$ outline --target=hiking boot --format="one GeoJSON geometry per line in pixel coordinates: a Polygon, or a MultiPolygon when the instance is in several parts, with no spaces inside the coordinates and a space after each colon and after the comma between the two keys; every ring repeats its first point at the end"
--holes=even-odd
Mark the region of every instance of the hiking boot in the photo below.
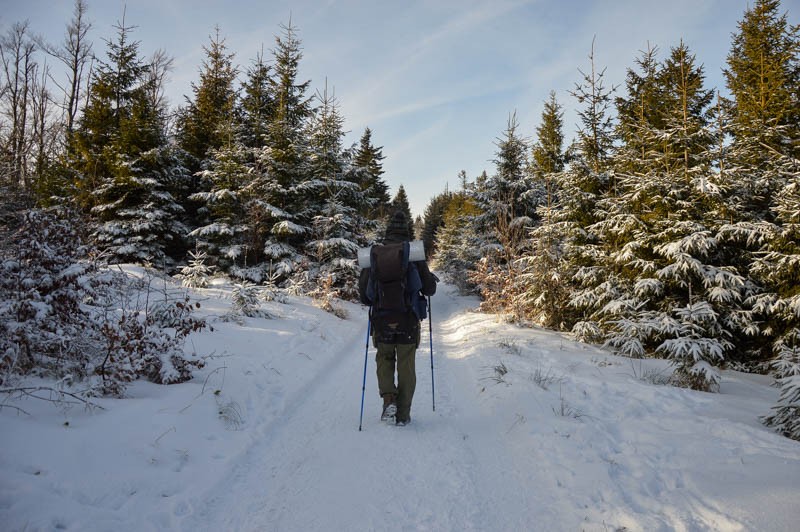
{"type": "Polygon", "coordinates": [[[394,418],[396,414],[397,410],[395,395],[393,394],[383,394],[383,402],[384,400],[383,408],[381,418],[382,421],[388,421],[394,418]]]}
{"type": "Polygon", "coordinates": [[[410,417],[404,417],[406,418],[398,417],[396,419],[396,425],[399,426],[404,426],[409,424],[411,420],[410,417]]]}

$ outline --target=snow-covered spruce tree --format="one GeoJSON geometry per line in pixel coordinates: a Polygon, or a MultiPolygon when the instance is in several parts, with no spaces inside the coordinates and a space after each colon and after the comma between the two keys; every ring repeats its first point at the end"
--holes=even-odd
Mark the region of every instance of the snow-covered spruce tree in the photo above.
{"type": "Polygon", "coordinates": [[[771,368],[782,393],[772,412],[763,422],[786,436],[800,441],[800,290],[800,185],[800,163],[798,159],[798,109],[791,96],[798,93],[800,69],[798,28],[787,25],[786,15],[779,15],[777,2],[760,1],[745,14],[729,58],[729,69],[726,73],[734,98],[733,105],[739,127],[734,133],[734,146],[748,139],[756,139],[761,151],[743,150],[747,160],[759,155],[770,160],[757,168],[764,170],[755,186],[771,186],[774,194],[769,197],[770,210],[763,222],[751,225],[739,224],[739,229],[763,236],[761,248],[752,263],[752,272],[765,289],[756,299],[755,310],[764,320],[763,328],[770,341],[771,368]],[[760,49],[770,76],[757,77],[754,59],[760,49]],[[775,127],[758,127],[761,123],[775,127]]]}
{"type": "MultiPolygon", "coordinates": [[[[444,224],[444,214],[452,199],[452,193],[446,190],[442,193],[438,194],[431,198],[424,212],[424,221],[421,238],[423,240],[426,256],[431,257],[438,253],[439,249],[439,242],[437,234],[444,224]]],[[[463,170],[458,176],[464,176],[463,182],[465,182],[465,173],[463,170]]],[[[440,262],[440,265],[444,266],[446,262],[440,262]]]]}
{"type": "Polygon", "coordinates": [[[261,316],[260,307],[260,299],[259,288],[254,284],[245,280],[235,284],[231,294],[231,316],[235,318],[242,316],[252,317],[261,316]]]}
{"type": "Polygon", "coordinates": [[[115,262],[149,263],[162,269],[172,267],[185,251],[184,237],[186,228],[182,221],[184,211],[175,198],[173,191],[180,189],[189,179],[185,169],[175,155],[173,148],[165,144],[139,154],[122,174],[103,184],[94,194],[96,204],[91,211],[97,218],[99,223],[92,235],[98,247],[108,252],[115,262]]]}
{"type": "Polygon", "coordinates": [[[247,147],[253,149],[259,149],[264,146],[269,133],[269,125],[274,115],[276,103],[270,82],[271,68],[265,61],[262,53],[259,53],[251,66],[246,72],[246,78],[242,87],[242,94],[238,106],[241,119],[241,141],[247,147]]]}
{"type": "Polygon", "coordinates": [[[800,202],[800,187],[796,176],[794,181],[783,190],[778,206],[778,218],[785,222],[770,241],[766,255],[756,263],[755,273],[762,278],[769,291],[759,302],[758,310],[762,310],[768,324],[773,328],[775,340],[772,345],[774,356],[771,366],[781,393],[773,414],[764,418],[764,423],[791,438],[800,440],[800,292],[797,288],[800,284],[800,202]]]}
{"type": "Polygon", "coordinates": [[[532,148],[531,171],[535,180],[544,191],[545,196],[544,203],[537,208],[539,223],[530,233],[530,239],[519,260],[522,269],[520,277],[521,291],[518,298],[526,318],[540,325],[556,329],[563,328],[569,320],[565,315],[571,310],[569,306],[569,287],[565,278],[567,267],[563,251],[561,236],[558,232],[556,206],[558,174],[564,170],[563,136],[563,112],[555,97],[555,92],[551,92],[549,100],[545,103],[540,125],[536,128],[537,138],[532,148]]]}
{"type": "Polygon", "coordinates": [[[553,213],[567,271],[562,281],[570,283],[571,305],[576,311],[575,321],[566,323],[581,341],[600,341],[602,337],[596,318],[597,311],[605,306],[613,292],[604,289],[607,281],[614,282],[606,268],[608,251],[598,236],[591,231],[593,224],[605,217],[606,213],[598,208],[603,197],[614,190],[615,182],[611,168],[613,129],[609,110],[614,89],[605,87],[605,69],[597,69],[594,57],[594,45],[592,45],[587,72],[579,71],[582,77],[570,93],[580,106],[578,112],[580,121],[576,141],[568,148],[565,158],[569,165],[558,175],[556,205],[553,213]]]}
{"type": "Polygon", "coordinates": [[[577,324],[577,330],[588,339],[604,341],[626,356],[642,357],[656,346],[647,344],[652,340],[652,330],[640,325],[647,320],[645,301],[634,293],[634,285],[644,263],[636,263],[631,247],[637,245],[646,250],[638,238],[646,233],[646,225],[640,218],[640,213],[648,211],[644,203],[656,193],[646,194],[649,179],[642,175],[655,166],[647,157],[659,147],[655,139],[660,101],[656,49],[645,50],[636,61],[637,69],[628,69],[626,77],[626,95],[616,97],[616,104],[618,120],[615,129],[620,145],[613,155],[613,171],[604,175],[596,182],[599,192],[597,207],[592,211],[595,222],[585,228],[593,238],[588,247],[594,254],[588,254],[590,266],[580,269],[577,277],[582,285],[573,301],[587,318],[577,324]]]}
{"type": "Polygon", "coordinates": [[[384,218],[389,215],[389,209],[390,197],[388,191],[388,186],[382,178],[384,172],[382,162],[385,157],[382,152],[383,148],[374,146],[372,142],[372,130],[367,127],[359,140],[359,144],[354,154],[353,165],[358,174],[358,181],[365,201],[359,211],[362,216],[368,219],[373,220],[384,218]]]}
{"type": "MultiPolygon", "coordinates": [[[[405,190],[402,184],[400,185],[397,192],[392,200],[390,208],[391,212],[402,211],[406,216],[408,223],[408,230],[412,238],[418,238],[414,231],[414,223],[410,208],[410,204],[405,190]]],[[[387,219],[391,216],[390,214],[387,219]]]]}
{"type": "Polygon", "coordinates": [[[167,143],[165,132],[165,110],[151,95],[156,81],[148,74],[150,67],[138,55],[138,42],[130,39],[130,29],[123,21],[118,27],[117,41],[108,40],[108,62],[100,64],[93,76],[88,102],[76,133],[77,166],[85,192],[83,197],[97,221],[93,240],[116,261],[151,262],[160,266],[170,266],[173,257],[182,253],[181,236],[185,231],[179,220],[183,210],[171,193],[187,179],[185,172],[167,143]]]}
{"type": "MultiPolygon", "coordinates": [[[[313,217],[313,209],[307,209],[307,198],[298,186],[309,179],[306,124],[312,113],[311,97],[306,96],[310,81],[297,82],[299,63],[302,58],[301,42],[294,27],[281,25],[282,35],[276,37],[276,46],[273,50],[273,64],[270,82],[271,91],[275,99],[275,111],[269,123],[266,144],[257,157],[257,173],[252,184],[252,199],[248,211],[257,224],[253,229],[254,234],[263,235],[264,260],[271,264],[271,272],[279,274],[284,281],[294,273],[303,274],[301,266],[306,260],[302,252],[311,232],[310,224],[313,217]]],[[[317,205],[318,198],[313,198],[317,205]]]]}
{"type": "MultiPolygon", "coordinates": [[[[243,244],[247,253],[242,262],[247,266],[235,266],[231,272],[238,276],[257,282],[284,277],[284,266],[279,260],[289,246],[281,244],[271,245],[265,251],[265,243],[273,237],[271,231],[276,220],[291,220],[295,217],[276,205],[288,205],[290,189],[281,185],[270,171],[270,133],[276,118],[278,102],[272,66],[265,62],[263,55],[259,53],[247,71],[238,108],[241,124],[237,136],[245,148],[242,160],[251,172],[249,181],[241,191],[240,197],[243,201],[244,218],[247,228],[243,244]]],[[[291,266],[285,271],[291,271],[291,266]]]]}
{"type": "Polygon", "coordinates": [[[721,220],[708,215],[719,211],[720,196],[707,184],[715,178],[711,166],[716,140],[709,126],[709,107],[713,99],[713,92],[703,89],[703,70],[695,66],[695,58],[682,43],[671,51],[660,72],[660,78],[667,105],[663,111],[663,133],[659,136],[670,140],[664,144],[663,163],[673,177],[668,185],[673,190],[667,200],[673,204],[673,223],[658,228],[660,232],[654,235],[653,244],[659,269],[655,277],[663,282],[662,306],[662,311],[669,311],[678,319],[679,329],[672,338],[668,337],[657,349],[666,354],[676,363],[676,377],[679,382],[696,389],[717,389],[719,377],[711,365],[725,363],[736,351],[736,339],[743,337],[752,330],[741,322],[747,311],[742,306],[750,291],[750,283],[726,259],[723,247],[715,236],[721,220]],[[663,307],[666,301],[672,308],[663,307]]]}
{"type": "MultiPolygon", "coordinates": [[[[455,193],[450,193],[447,204],[441,216],[442,220],[435,234],[436,251],[432,265],[464,293],[474,293],[475,287],[470,281],[470,272],[474,272],[480,259],[480,249],[484,247],[476,229],[475,219],[479,212],[466,189],[455,193]]],[[[469,187],[465,181],[464,186],[469,187]]]]}
{"type": "Polygon", "coordinates": [[[312,223],[314,237],[306,246],[309,255],[315,259],[317,267],[312,276],[318,297],[324,301],[334,289],[338,297],[356,300],[358,291],[357,284],[358,271],[355,259],[360,244],[358,235],[354,231],[359,216],[357,207],[364,203],[360,200],[362,193],[359,184],[354,180],[351,165],[351,152],[345,152],[342,146],[344,121],[338,111],[337,103],[333,95],[329,95],[326,88],[324,92],[318,95],[320,104],[310,122],[309,143],[311,173],[314,179],[305,183],[303,187],[309,197],[317,197],[321,202],[320,208],[314,216],[312,223]]]}
{"type": "Polygon", "coordinates": [[[474,282],[481,287],[481,293],[484,298],[482,307],[491,311],[506,310],[510,319],[515,320],[521,317],[517,296],[522,289],[518,283],[519,267],[517,262],[529,228],[533,225],[537,207],[544,202],[543,188],[534,183],[528,169],[527,144],[517,131],[519,126],[515,113],[509,116],[506,129],[498,140],[495,158],[496,172],[482,187],[476,188],[475,201],[482,214],[475,220],[497,244],[493,250],[487,250],[475,275],[474,282]]]}
{"type": "Polygon", "coordinates": [[[197,288],[204,288],[208,286],[208,280],[213,270],[206,264],[207,255],[203,252],[191,252],[190,250],[189,255],[190,259],[187,265],[181,268],[180,272],[177,276],[184,287],[197,288]]]}
{"type": "MultiPolygon", "coordinates": [[[[746,137],[759,139],[762,156],[767,156],[770,151],[797,158],[800,153],[800,147],[792,140],[800,137],[800,109],[797,104],[797,89],[800,82],[800,62],[798,56],[800,45],[800,28],[789,24],[786,13],[780,13],[780,0],[756,0],[751,8],[746,11],[733,38],[724,73],[732,98],[732,115],[734,140],[740,140],[746,137]]],[[[752,191],[755,197],[750,201],[760,201],[762,205],[770,198],[761,188],[769,187],[769,183],[755,182],[752,191]]],[[[749,157],[757,157],[759,151],[754,151],[749,157]]]]}
{"type": "Polygon", "coordinates": [[[772,414],[764,418],[764,423],[791,438],[800,441],[800,161],[794,160],[792,177],[778,196],[775,207],[776,223],[771,226],[764,253],[756,258],[753,267],[753,273],[766,289],[756,299],[755,311],[764,318],[764,326],[770,333],[773,359],[770,366],[781,394],[772,414]]]}
{"type": "Polygon", "coordinates": [[[763,418],[763,422],[785,436],[800,441],[800,376],[796,373],[778,379],[777,383],[780,387],[781,392],[778,403],[773,407],[774,413],[763,418]]]}
{"type": "Polygon", "coordinates": [[[236,138],[235,126],[230,123],[219,128],[228,130],[227,139],[219,149],[210,149],[205,170],[200,171],[198,175],[204,183],[200,186],[207,191],[193,193],[189,198],[203,206],[198,209],[198,219],[202,224],[189,233],[188,237],[195,240],[197,248],[208,255],[213,266],[226,271],[239,261],[246,262],[248,237],[248,226],[246,216],[245,205],[248,199],[246,189],[251,179],[252,167],[247,165],[247,149],[236,138]]]}
{"type": "Polygon", "coordinates": [[[787,288],[781,284],[786,278],[785,262],[775,259],[789,251],[783,235],[792,234],[783,227],[791,220],[791,210],[781,206],[781,202],[792,197],[792,184],[797,182],[798,134],[798,111],[796,96],[800,88],[800,36],[798,28],[788,24],[785,14],[781,16],[779,1],[759,0],[745,14],[733,39],[725,72],[726,82],[732,96],[725,109],[729,118],[729,132],[732,137],[726,159],[724,196],[730,223],[721,228],[719,237],[725,241],[731,261],[741,272],[760,284],[763,293],[750,298],[755,318],[765,322],[753,321],[761,334],[752,342],[743,346],[743,361],[752,364],[762,363],[776,354],[774,347],[779,339],[792,325],[785,322],[775,304],[786,296],[787,288]]]}
{"type": "Polygon", "coordinates": [[[714,140],[707,130],[707,109],[713,93],[702,88],[703,68],[694,66],[694,59],[682,43],[673,49],[669,59],[662,66],[655,62],[655,50],[646,51],[639,63],[644,75],[629,71],[627,98],[618,99],[620,121],[619,130],[623,145],[618,154],[615,194],[609,194],[602,204],[609,214],[606,219],[593,225],[593,229],[608,246],[608,279],[605,286],[607,303],[597,313],[599,327],[608,344],[629,355],[640,356],[657,351],[674,360],[678,380],[696,389],[713,390],[719,382],[712,365],[718,365],[733,348],[731,315],[743,298],[744,279],[719,261],[717,240],[713,237],[713,222],[703,218],[711,200],[698,185],[709,171],[709,149],[714,140]]]}
{"type": "Polygon", "coordinates": [[[266,147],[259,151],[252,179],[243,191],[247,200],[246,206],[248,230],[254,243],[260,245],[265,269],[265,278],[270,278],[279,285],[294,271],[302,257],[292,242],[298,241],[307,230],[307,228],[294,222],[295,216],[285,209],[289,208],[290,190],[283,186],[265,167],[270,149],[266,147]]]}

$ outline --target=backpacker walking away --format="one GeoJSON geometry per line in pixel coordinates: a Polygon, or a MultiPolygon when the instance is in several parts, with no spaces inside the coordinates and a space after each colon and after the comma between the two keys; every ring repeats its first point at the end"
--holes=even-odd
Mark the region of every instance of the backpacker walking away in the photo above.
{"type": "Polygon", "coordinates": [[[362,269],[359,281],[360,301],[370,307],[370,317],[372,342],[377,349],[376,357],[378,388],[383,401],[382,420],[402,425],[409,424],[411,407],[416,384],[415,357],[420,341],[420,321],[427,317],[427,305],[425,297],[435,295],[437,278],[431,273],[425,260],[410,261],[409,244],[410,238],[408,221],[404,213],[398,210],[392,217],[388,225],[382,245],[373,246],[370,251],[370,267],[362,269]]]}

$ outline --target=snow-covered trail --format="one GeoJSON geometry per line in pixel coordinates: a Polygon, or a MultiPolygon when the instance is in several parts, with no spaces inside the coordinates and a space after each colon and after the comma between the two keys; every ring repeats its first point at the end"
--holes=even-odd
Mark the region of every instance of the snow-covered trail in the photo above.
{"type": "MultiPolygon", "coordinates": [[[[778,531],[787,526],[786,516],[759,514],[760,503],[775,505],[791,504],[798,465],[794,444],[776,437],[777,447],[763,429],[716,418],[714,396],[644,383],[622,376],[616,358],[590,346],[579,347],[552,332],[518,329],[469,310],[477,301],[457,296],[452,286],[443,285],[433,300],[436,412],[431,409],[431,380],[427,330],[417,354],[417,389],[409,427],[390,427],[380,422],[373,347],[369,349],[363,431],[357,431],[364,360],[365,325],[356,319],[343,323],[332,351],[274,415],[250,422],[251,443],[216,483],[175,508],[181,530],[298,530],[610,530],[752,530],[767,522],[778,531]],[[767,494],[750,494],[747,485],[760,485],[767,477],[777,489],[767,494]],[[533,372],[554,372],[548,387],[534,385],[533,372]],[[504,377],[493,371],[497,362],[507,363],[509,374],[504,377]],[[762,470],[747,466],[751,458],[768,467],[762,470]],[[729,491],[738,484],[745,491],[732,498],[729,491]],[[679,448],[667,442],[686,442],[679,448]]],[[[747,380],[729,386],[748,386],[747,380]]]]}
{"type": "Polygon", "coordinates": [[[177,513],[186,513],[179,526],[184,530],[457,530],[522,529],[532,523],[537,504],[532,504],[528,481],[518,468],[512,450],[504,448],[503,434],[489,429],[473,393],[477,378],[448,344],[452,317],[465,309],[459,299],[445,293],[434,298],[436,413],[432,410],[429,338],[426,332],[416,358],[418,381],[411,426],[391,427],[379,422],[379,402],[375,381],[374,348],[369,351],[363,431],[357,431],[364,357],[365,328],[349,328],[350,339],[286,402],[283,411],[269,422],[255,423],[253,442],[224,476],[201,497],[186,502],[177,513]]]}
{"type": "Polygon", "coordinates": [[[14,531],[297,531],[498,530],[631,531],[794,531],[800,516],[800,444],[771,432],[757,421],[778,397],[769,377],[724,371],[720,394],[706,394],[659,384],[650,377],[670,372],[667,360],[629,360],[550,331],[513,326],[489,314],[473,312],[478,300],[459,296],[444,282],[433,299],[436,411],[431,410],[431,376],[427,321],[417,359],[417,387],[410,426],[392,428],[380,422],[373,347],[369,349],[363,431],[358,431],[366,334],[365,308],[342,302],[350,319],[338,319],[302,297],[264,305],[270,316],[228,321],[230,286],[223,284],[203,291],[203,309],[215,329],[193,335],[190,347],[208,355],[206,367],[189,383],[166,387],[144,382],[131,383],[126,400],[99,399],[108,409],[94,413],[76,409],[59,411],[44,403],[23,403],[32,416],[0,415],[0,529],[14,531]]]}

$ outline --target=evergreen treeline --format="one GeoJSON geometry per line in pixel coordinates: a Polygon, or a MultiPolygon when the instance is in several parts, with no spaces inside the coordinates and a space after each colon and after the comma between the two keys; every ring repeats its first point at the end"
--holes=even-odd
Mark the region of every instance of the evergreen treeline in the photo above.
{"type": "Polygon", "coordinates": [[[311,82],[297,78],[303,51],[296,27],[282,25],[269,58],[259,54],[245,67],[239,66],[217,27],[204,47],[205,57],[191,91],[179,109],[168,109],[163,90],[173,62],[163,50],[144,58],[133,28],[123,17],[101,49],[89,40],[88,6],[85,0],[77,0],[62,43],[54,46],[34,37],[28,22],[15,24],[2,35],[0,53],[4,65],[0,138],[1,185],[6,196],[5,213],[30,207],[69,206],[85,216],[91,227],[91,242],[109,261],[148,264],[170,273],[193,257],[202,257],[209,267],[250,280],[304,285],[324,278],[342,297],[354,298],[355,255],[395,206],[409,208],[402,188],[392,204],[382,170],[382,148],[374,145],[368,128],[355,146],[344,146],[344,121],[333,93],[327,87],[312,93],[311,82]],[[66,71],[54,72],[47,64],[48,56],[59,58],[66,71]]]}
{"type": "Polygon", "coordinates": [[[600,342],[624,355],[668,357],[675,365],[673,383],[710,392],[719,388],[721,367],[773,372],[782,391],[779,403],[765,422],[785,434],[800,440],[800,129],[800,28],[790,25],[777,0],[758,0],[745,13],[734,32],[724,74],[730,98],[705,85],[705,69],[683,41],[663,54],[651,47],[635,58],[622,87],[609,87],[591,52],[589,65],[569,95],[578,103],[579,131],[572,143],[565,145],[562,107],[551,92],[532,141],[526,141],[513,114],[496,143],[495,173],[469,182],[462,173],[462,190],[436,196],[427,208],[423,234],[428,249],[435,252],[438,268],[465,289],[481,294],[483,308],[504,313],[513,320],[571,332],[584,341],[600,342]]]}
{"type": "Polygon", "coordinates": [[[213,271],[237,278],[234,306],[246,316],[258,299],[254,281],[274,298],[283,290],[312,295],[327,310],[338,312],[331,298],[357,298],[357,249],[372,242],[394,209],[411,212],[402,186],[392,201],[384,177],[382,147],[374,145],[369,127],[354,146],[344,146],[344,120],[333,92],[326,86],[313,92],[310,81],[297,79],[303,51],[296,27],[281,26],[269,58],[259,53],[248,65],[240,67],[217,27],[204,48],[205,56],[189,95],[177,109],[170,109],[163,93],[173,61],[164,50],[144,58],[133,28],[123,17],[100,47],[91,42],[87,0],[77,0],[62,41],[55,45],[35,36],[28,22],[14,24],[0,35],[0,226],[0,382],[6,386],[21,374],[37,374],[90,381],[86,393],[122,394],[127,383],[141,377],[162,383],[183,382],[202,361],[182,349],[185,336],[206,326],[190,313],[198,305],[163,294],[163,298],[129,301],[126,295],[152,286],[127,287],[131,281],[110,274],[103,264],[137,263],[180,278],[185,286],[203,286],[213,271]]]}

